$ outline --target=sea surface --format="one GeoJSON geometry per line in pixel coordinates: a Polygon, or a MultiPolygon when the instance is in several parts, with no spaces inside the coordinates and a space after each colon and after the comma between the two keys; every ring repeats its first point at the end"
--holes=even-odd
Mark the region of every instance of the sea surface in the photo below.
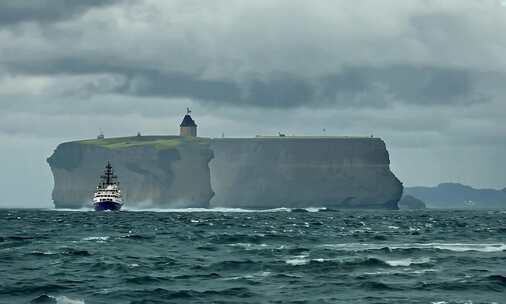
{"type": "Polygon", "coordinates": [[[293,210],[281,208],[262,212],[225,209],[210,211],[195,209],[162,212],[136,211],[111,212],[2,209],[0,213],[0,303],[228,303],[425,303],[429,304],[466,303],[506,303],[506,211],[373,211],[310,209],[293,210]]]}

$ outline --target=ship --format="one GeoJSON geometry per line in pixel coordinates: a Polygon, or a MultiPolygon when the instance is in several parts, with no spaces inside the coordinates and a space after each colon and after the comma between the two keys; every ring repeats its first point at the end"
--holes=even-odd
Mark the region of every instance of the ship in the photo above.
{"type": "Polygon", "coordinates": [[[100,184],[98,185],[94,194],[93,204],[95,211],[119,211],[123,204],[118,179],[116,175],[114,175],[112,166],[109,161],[105,168],[104,175],[100,176],[101,180],[100,184]]]}

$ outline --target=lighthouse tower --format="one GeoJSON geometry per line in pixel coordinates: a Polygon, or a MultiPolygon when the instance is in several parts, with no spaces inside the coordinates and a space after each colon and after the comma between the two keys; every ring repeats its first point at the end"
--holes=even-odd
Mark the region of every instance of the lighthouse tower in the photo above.
{"type": "Polygon", "coordinates": [[[191,111],[188,107],[187,109],[187,113],[184,117],[183,121],[180,125],[180,136],[191,137],[196,137],[197,135],[197,126],[195,122],[191,117],[190,115],[191,111]]]}

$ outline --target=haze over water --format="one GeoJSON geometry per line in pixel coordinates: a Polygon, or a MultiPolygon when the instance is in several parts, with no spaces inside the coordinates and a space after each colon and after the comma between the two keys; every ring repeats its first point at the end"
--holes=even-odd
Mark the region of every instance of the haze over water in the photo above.
{"type": "Polygon", "coordinates": [[[3,228],[0,237],[0,303],[392,303],[504,303],[506,291],[506,215],[504,211],[371,211],[291,210],[284,208],[259,212],[223,209],[216,211],[191,210],[163,212],[134,212],[102,213],[74,211],[0,209],[0,224],[3,228]]]}

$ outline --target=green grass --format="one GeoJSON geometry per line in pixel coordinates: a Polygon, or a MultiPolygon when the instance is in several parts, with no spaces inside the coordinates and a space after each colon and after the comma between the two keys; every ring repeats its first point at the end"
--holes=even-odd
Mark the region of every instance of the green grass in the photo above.
{"type": "Polygon", "coordinates": [[[206,143],[207,140],[203,138],[195,138],[175,136],[135,136],[131,137],[123,137],[115,138],[95,139],[78,141],[80,144],[93,145],[113,150],[144,146],[151,146],[159,150],[170,149],[174,149],[180,145],[192,143],[195,144],[201,144],[206,143]]]}

